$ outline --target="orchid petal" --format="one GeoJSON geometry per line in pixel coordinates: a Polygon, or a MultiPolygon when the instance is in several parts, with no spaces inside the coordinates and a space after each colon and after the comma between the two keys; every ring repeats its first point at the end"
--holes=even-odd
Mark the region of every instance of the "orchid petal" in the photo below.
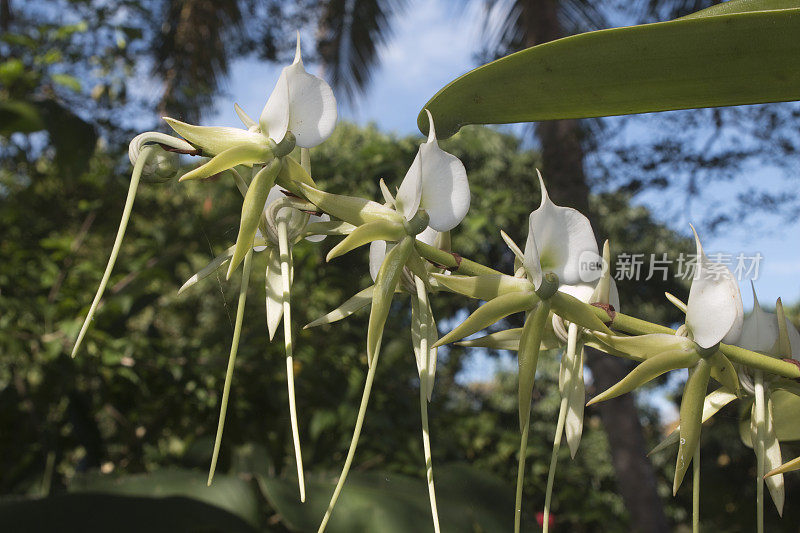
{"type": "Polygon", "coordinates": [[[369,257],[369,269],[372,280],[375,281],[379,270],[387,251],[387,245],[386,241],[382,241],[374,241],[370,244],[369,257]]]}
{"type": "Polygon", "coordinates": [[[397,208],[407,220],[412,218],[419,208],[422,194],[422,169],[420,152],[418,152],[402,181],[400,186],[397,191],[395,202],[397,208]]]}
{"type": "MultiPolygon", "coordinates": [[[[754,302],[753,310],[743,322],[741,337],[738,342],[738,346],[754,351],[764,353],[770,353],[776,345],[779,335],[778,321],[777,314],[764,311],[761,307],[757,298],[754,287],[751,282],[754,302]]],[[[791,347],[791,355],[796,358],[800,353],[800,334],[794,326],[788,319],[784,318],[791,347]]],[[[789,354],[779,354],[785,356],[789,354]]]]}
{"type": "MultiPolygon", "coordinates": [[[[310,215],[308,223],[329,222],[330,220],[330,216],[324,212],[322,215],[310,215]]],[[[326,235],[322,234],[313,234],[305,237],[306,240],[310,242],[320,242],[326,238],[326,235]]]]}
{"type": "Polygon", "coordinates": [[[301,60],[284,69],[288,83],[289,105],[289,117],[288,128],[296,137],[297,146],[308,148],[319,145],[331,135],[335,127],[338,115],[336,105],[336,101],[331,88],[325,81],[314,75],[306,73],[301,60]]]}
{"type": "MultiPolygon", "coordinates": [[[[558,206],[550,200],[540,173],[539,178],[542,191],[542,200],[539,208],[531,213],[529,219],[529,244],[535,243],[541,270],[552,271],[558,276],[561,283],[571,285],[584,281],[581,276],[581,261],[586,259],[586,254],[592,254],[592,258],[599,258],[598,247],[589,220],[578,211],[572,208],[558,206]]],[[[526,244],[526,252],[534,259],[533,250],[526,244]]]]}
{"type": "Polygon", "coordinates": [[[438,231],[449,231],[459,224],[467,214],[470,204],[470,194],[466,171],[462,162],[456,157],[440,149],[435,139],[421,146],[419,152],[422,165],[422,198],[419,207],[425,209],[430,217],[429,225],[438,231]]]}
{"type": "Polygon", "coordinates": [[[743,320],[743,307],[738,285],[731,271],[724,265],[710,261],[704,253],[696,232],[692,226],[695,237],[697,249],[697,270],[693,279],[687,304],[686,325],[690,331],[695,342],[703,348],[709,348],[721,341],[729,344],[737,340],[741,332],[743,320]]]}
{"type": "Polygon", "coordinates": [[[536,242],[535,233],[533,227],[529,221],[529,231],[525,246],[522,264],[533,283],[536,290],[540,289],[543,274],[542,270],[536,242]]]}
{"type": "Polygon", "coordinates": [[[266,289],[266,311],[269,339],[272,340],[281,321],[283,314],[283,307],[282,302],[283,288],[280,267],[280,258],[278,250],[271,246],[267,254],[266,279],[265,287],[266,289]]]}
{"type": "Polygon", "coordinates": [[[164,121],[177,133],[193,145],[201,149],[204,155],[215,156],[230,148],[246,146],[250,147],[253,152],[261,152],[269,150],[269,145],[263,135],[239,128],[223,127],[211,127],[191,125],[168,117],[163,117],[164,121]]]}
{"type": "Polygon", "coordinates": [[[285,136],[289,128],[290,114],[290,95],[286,67],[282,72],[260,115],[259,122],[262,134],[265,135],[277,143],[281,142],[285,136]]]}

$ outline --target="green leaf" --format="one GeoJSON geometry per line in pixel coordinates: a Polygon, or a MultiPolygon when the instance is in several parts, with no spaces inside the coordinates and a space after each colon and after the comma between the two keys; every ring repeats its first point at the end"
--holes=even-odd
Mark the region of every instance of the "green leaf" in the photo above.
{"type": "Polygon", "coordinates": [[[78,475],[69,487],[70,492],[90,492],[131,496],[142,496],[162,498],[181,496],[198,500],[225,510],[239,517],[254,526],[258,524],[258,500],[257,495],[246,482],[237,477],[222,475],[216,476],[214,485],[207,487],[205,473],[189,470],[165,469],[151,473],[119,476],[97,474],[78,475]]]}
{"type": "MultiPolygon", "coordinates": [[[[344,488],[334,513],[326,529],[327,533],[348,533],[362,531],[388,533],[404,533],[431,530],[430,511],[426,485],[422,476],[417,479],[387,472],[353,472],[344,488]]],[[[462,532],[481,531],[485,533],[506,532],[512,529],[512,514],[507,511],[513,508],[513,494],[504,481],[463,465],[448,465],[437,468],[437,498],[439,502],[439,516],[442,531],[462,532]]],[[[316,532],[334,483],[317,479],[307,481],[308,498],[305,504],[300,504],[296,497],[296,482],[257,475],[260,486],[269,502],[279,513],[292,532],[316,532]]]]}
{"type": "MultiPolygon", "coordinates": [[[[741,0],[673,21],[584,33],[543,44],[510,55],[471,71],[443,88],[425,106],[435,118],[438,138],[448,138],[466,124],[495,124],[644,113],[680,109],[764,103],[800,99],[800,70],[792,67],[800,56],[800,2],[796,0],[741,0]]],[[[418,118],[419,131],[428,132],[427,116],[423,109],[418,118]]]]}
{"type": "Polygon", "coordinates": [[[150,533],[173,533],[177,531],[188,531],[212,533],[255,533],[256,529],[243,520],[218,506],[182,496],[154,497],[147,495],[128,496],[115,494],[100,494],[82,493],[78,494],[65,494],[42,499],[8,499],[0,502],[0,521],[5,531],[80,531],[85,533],[146,531],[150,533]]]}

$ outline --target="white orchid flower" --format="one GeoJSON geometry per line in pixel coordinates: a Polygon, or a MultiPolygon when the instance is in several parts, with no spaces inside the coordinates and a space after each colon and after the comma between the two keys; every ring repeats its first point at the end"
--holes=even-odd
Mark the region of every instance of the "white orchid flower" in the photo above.
{"type": "Polygon", "coordinates": [[[396,201],[396,208],[409,221],[420,209],[424,209],[430,217],[429,226],[438,231],[449,231],[459,224],[468,211],[470,204],[470,192],[465,167],[457,157],[444,151],[438,146],[433,119],[430,113],[426,108],[430,124],[428,140],[421,145],[398,190],[396,201]]]}
{"type": "Polygon", "coordinates": [[[732,273],[725,265],[713,262],[706,256],[694,227],[692,227],[696,242],[697,267],[692,282],[686,310],[686,326],[693,340],[703,349],[710,348],[720,342],[731,344],[738,340],[742,330],[743,320],[743,306],[738,284],[732,273]]]}
{"type": "Polygon", "coordinates": [[[776,355],[782,357],[791,357],[795,359],[800,359],[800,334],[788,318],[784,317],[785,326],[790,347],[790,353],[778,354],[779,341],[779,330],[778,315],[763,310],[759,303],[754,286],[752,286],[754,304],[753,310],[744,320],[738,345],[744,348],[769,355],[776,355]]]}
{"type": "Polygon", "coordinates": [[[202,155],[213,156],[209,162],[183,176],[181,180],[204,178],[238,165],[252,165],[266,162],[274,155],[273,148],[284,140],[290,131],[294,137],[284,151],[288,153],[295,145],[304,148],[317,147],[333,133],[338,116],[335,97],[331,88],[324,80],[305,71],[301,55],[300,39],[298,31],[295,57],[292,64],[284,68],[257,122],[252,119],[237,105],[235,107],[237,114],[247,129],[224,127],[208,127],[191,125],[168,117],[163,117],[173,130],[202,151],[202,155]]]}
{"type": "MultiPolygon", "coordinates": [[[[589,219],[576,209],[556,205],[548,195],[541,173],[537,170],[541,191],[541,202],[539,207],[529,215],[529,232],[521,259],[527,275],[537,290],[541,287],[543,273],[549,271],[557,275],[559,280],[559,290],[586,302],[590,301],[602,271],[603,261],[599,253],[596,239],[589,219]]],[[[610,277],[609,299],[612,306],[618,310],[619,306],[619,297],[615,281],[610,277]]]]}
{"type": "MultiPolygon", "coordinates": [[[[750,412],[749,433],[742,433],[746,445],[753,448],[757,461],[757,495],[763,492],[762,483],[766,483],[778,513],[782,514],[785,499],[783,474],[779,473],[765,478],[766,473],[781,466],[782,460],[780,440],[793,440],[797,438],[797,397],[787,391],[783,391],[773,386],[773,380],[767,377],[760,370],[753,373],[740,368],[740,377],[744,388],[755,397],[750,412]]],[[[800,353],[800,334],[784,314],[780,299],[777,303],[777,313],[766,312],[761,308],[754,287],[751,282],[754,303],[753,310],[744,321],[738,346],[772,356],[797,358],[800,353]]]]}

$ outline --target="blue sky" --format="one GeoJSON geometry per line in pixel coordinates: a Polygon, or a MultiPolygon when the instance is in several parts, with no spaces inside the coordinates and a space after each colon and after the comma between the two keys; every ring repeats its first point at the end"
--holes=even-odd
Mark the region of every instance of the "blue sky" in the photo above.
{"type": "MultiPolygon", "coordinates": [[[[480,37],[480,29],[476,23],[480,18],[476,12],[460,13],[446,0],[412,0],[406,13],[396,22],[394,38],[380,52],[381,66],[376,72],[367,93],[356,108],[340,108],[340,118],[360,124],[376,123],[381,130],[403,134],[420,134],[416,128],[416,116],[427,100],[446,84],[476,66],[474,56],[480,37]]],[[[761,273],[756,285],[761,303],[770,306],[780,295],[787,304],[800,300],[800,221],[780,228],[771,228],[765,235],[743,229],[709,237],[701,226],[697,228],[707,252],[762,254],[761,273]]],[[[234,64],[224,95],[217,102],[215,116],[209,117],[207,124],[237,126],[239,122],[233,110],[232,102],[238,102],[252,116],[257,117],[283,66],[244,60],[234,64]]],[[[754,175],[744,173],[734,182],[744,190],[747,183],[778,183],[775,172],[766,169],[754,175]]],[[[691,218],[688,214],[679,221],[664,221],[686,235],[691,234],[686,220],[691,218]]],[[[752,306],[752,300],[749,282],[741,282],[745,310],[752,306]]],[[[657,195],[641,199],[658,215],[657,195]]],[[[707,192],[714,197],[732,194],[730,189],[723,190],[707,192]]],[[[311,64],[308,69],[314,73],[315,67],[311,64]]],[[[703,209],[695,203],[694,210],[703,209]]]]}

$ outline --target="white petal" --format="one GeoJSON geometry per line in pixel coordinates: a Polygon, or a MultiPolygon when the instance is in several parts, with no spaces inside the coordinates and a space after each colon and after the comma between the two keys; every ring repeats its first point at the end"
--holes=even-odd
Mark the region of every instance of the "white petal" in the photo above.
{"type": "Polygon", "coordinates": [[[422,192],[422,172],[420,151],[418,151],[411,165],[407,171],[397,191],[395,202],[398,211],[402,213],[407,220],[411,219],[416,213],[420,204],[422,192]]]}
{"type": "Polygon", "coordinates": [[[416,239],[431,246],[435,246],[436,239],[440,233],[429,226],[419,234],[416,237],[416,239]]]}
{"type": "Polygon", "coordinates": [[[386,241],[374,241],[370,244],[369,257],[369,269],[371,277],[375,281],[387,251],[386,241]]]}
{"type": "MultiPolygon", "coordinates": [[[[309,218],[309,223],[318,222],[326,222],[330,221],[330,217],[327,213],[323,213],[321,216],[315,215],[311,215],[309,218]]],[[[326,235],[310,235],[306,237],[306,241],[315,242],[320,242],[326,238],[326,235]]]]}
{"type": "Polygon", "coordinates": [[[570,285],[581,282],[581,260],[589,256],[599,256],[597,244],[589,220],[578,211],[572,208],[558,206],[552,202],[547,194],[541,174],[539,175],[542,192],[542,200],[539,208],[531,213],[529,218],[530,230],[534,235],[540,263],[542,271],[552,271],[558,276],[561,283],[570,285]]]}
{"type": "Polygon", "coordinates": [[[457,157],[440,149],[435,139],[424,144],[420,147],[419,154],[421,160],[422,182],[422,198],[419,207],[426,210],[430,217],[429,225],[439,231],[449,231],[459,224],[469,210],[470,202],[470,191],[465,168],[463,164],[457,157]]]}
{"type": "Polygon", "coordinates": [[[741,347],[758,352],[766,352],[772,349],[778,337],[778,332],[777,315],[764,311],[759,304],[754,287],[751,282],[753,292],[754,304],[753,310],[743,322],[742,333],[738,343],[741,347]]]}
{"type": "Polygon", "coordinates": [[[283,69],[287,76],[289,99],[289,118],[288,127],[296,137],[297,146],[308,148],[319,145],[331,135],[335,127],[338,116],[335,97],[330,86],[323,80],[306,72],[301,61],[283,69]]]}
{"type": "Polygon", "coordinates": [[[285,136],[289,128],[290,108],[289,86],[287,78],[287,69],[291,67],[285,67],[282,72],[274,89],[269,97],[265,106],[262,111],[259,121],[262,133],[277,143],[281,142],[285,136]]]}
{"type": "Polygon", "coordinates": [[[280,268],[280,263],[278,250],[271,246],[267,256],[266,281],[266,311],[269,336],[270,340],[272,340],[280,323],[283,313],[282,297],[283,291],[283,287],[280,268]]]}
{"type": "Polygon", "coordinates": [[[737,341],[741,332],[743,320],[743,307],[738,285],[731,271],[724,265],[710,261],[705,255],[696,232],[692,229],[695,235],[698,261],[687,304],[686,325],[692,334],[693,340],[703,348],[708,348],[719,342],[733,343],[737,341]]]}
{"type": "Polygon", "coordinates": [[[568,294],[585,303],[590,303],[591,300],[594,293],[594,287],[589,284],[576,284],[572,285],[559,285],[558,291],[568,294]]]}
{"type": "Polygon", "coordinates": [[[537,291],[541,285],[543,273],[541,267],[535,233],[531,219],[529,217],[529,230],[524,251],[524,259],[523,264],[537,291]]]}
{"type": "MultiPolygon", "coordinates": [[[[771,354],[772,350],[775,346],[779,336],[777,318],[777,314],[767,312],[762,309],[759,303],[753,286],[754,309],[744,321],[738,345],[744,348],[758,352],[771,354]]],[[[792,357],[797,358],[800,354],[800,334],[789,320],[785,318],[791,349],[792,357]]]]}

